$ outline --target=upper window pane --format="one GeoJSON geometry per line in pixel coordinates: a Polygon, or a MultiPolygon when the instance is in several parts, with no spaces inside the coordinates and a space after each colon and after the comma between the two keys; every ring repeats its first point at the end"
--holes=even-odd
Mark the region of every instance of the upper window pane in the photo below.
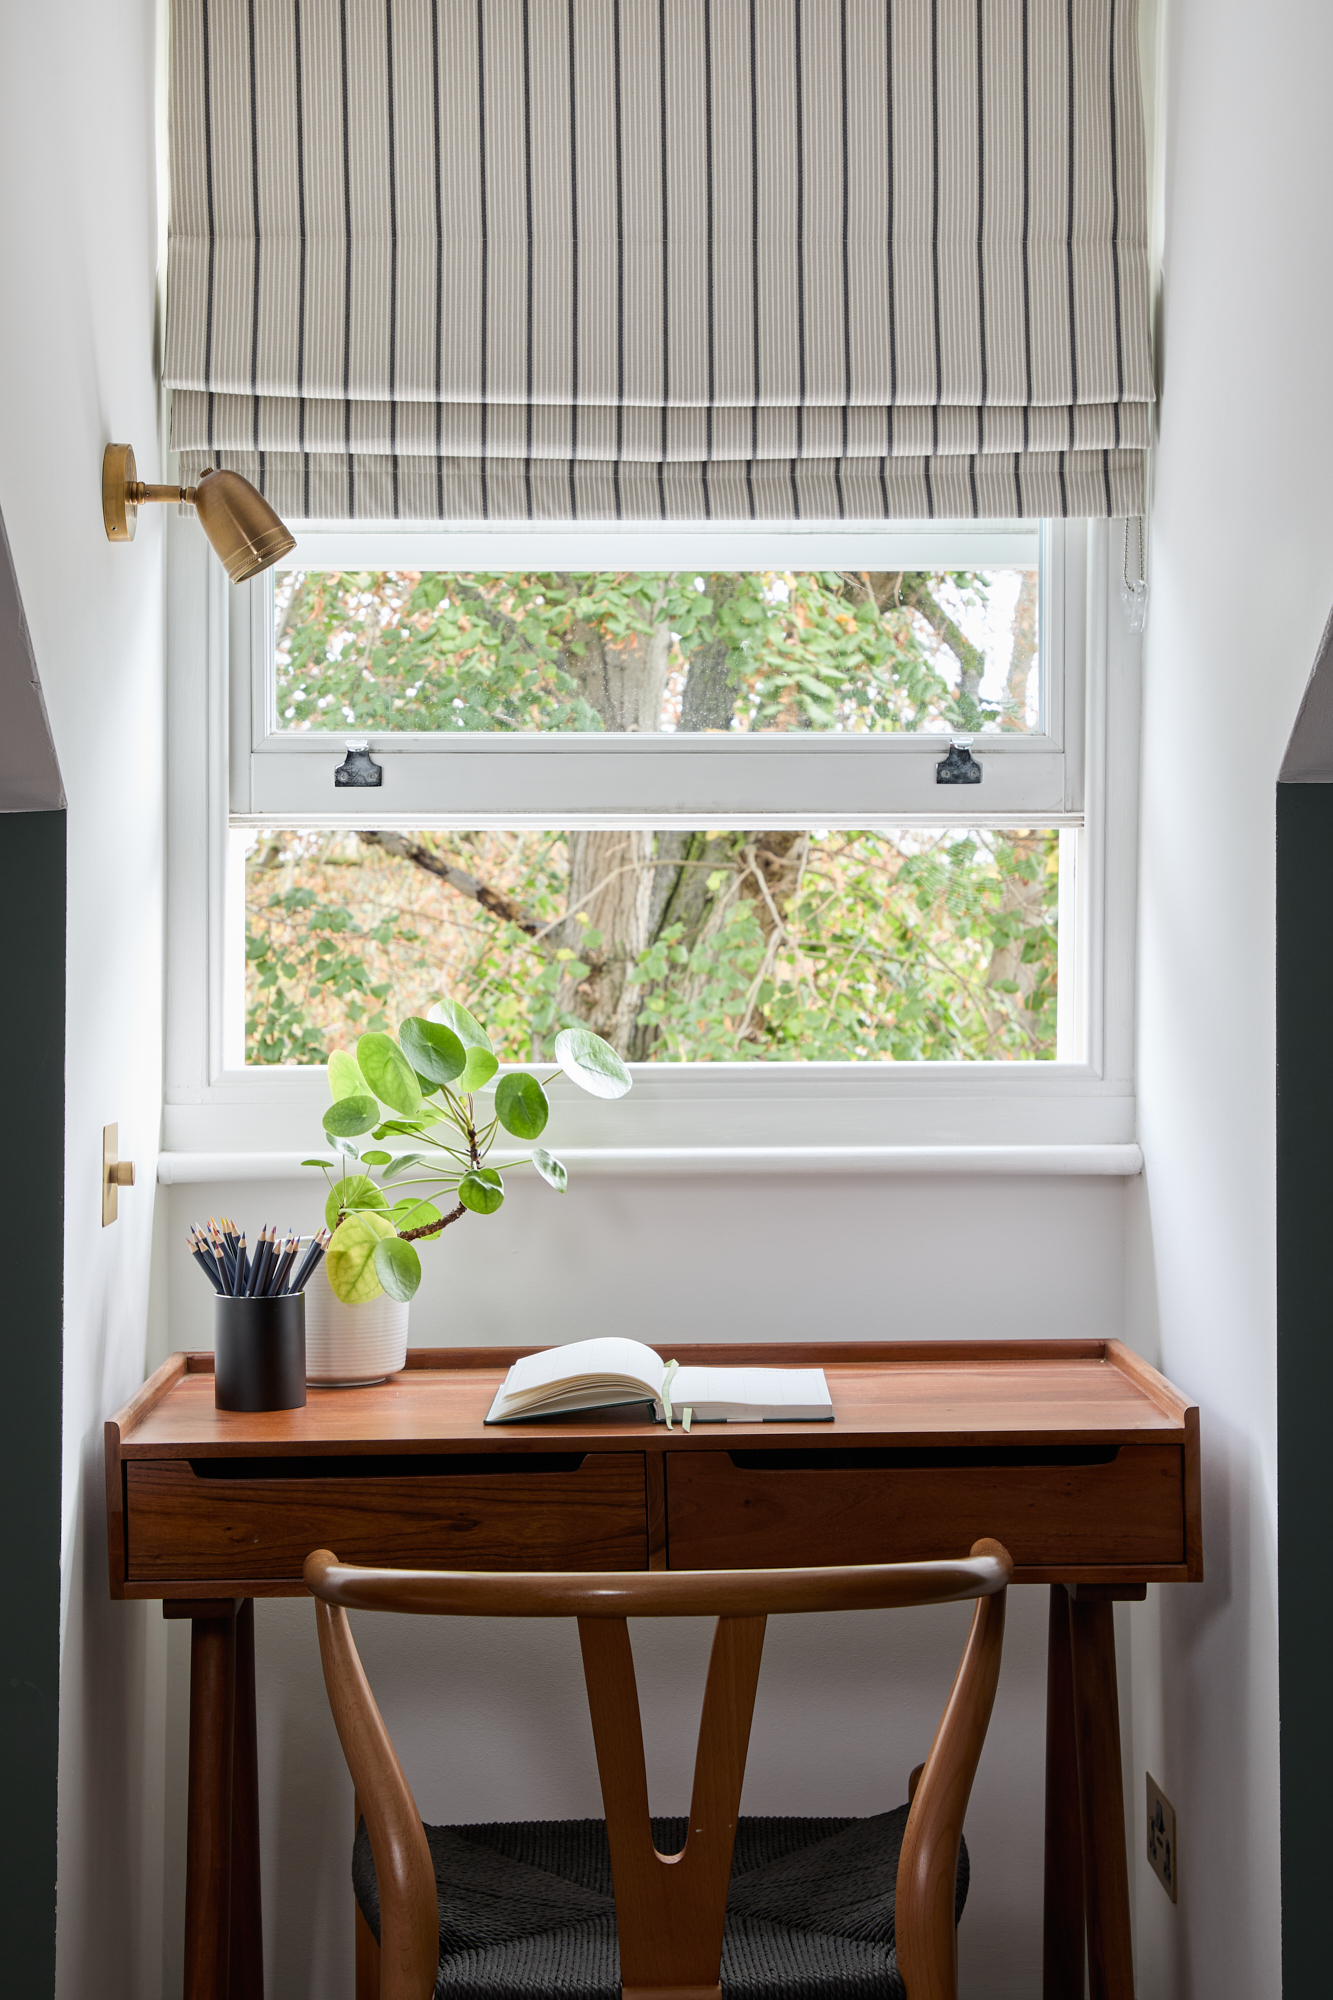
{"type": "Polygon", "coordinates": [[[753,733],[1034,732],[1043,728],[1037,567],[996,567],[883,570],[448,571],[441,569],[285,569],[275,573],[271,728],[278,731],[753,733]]]}

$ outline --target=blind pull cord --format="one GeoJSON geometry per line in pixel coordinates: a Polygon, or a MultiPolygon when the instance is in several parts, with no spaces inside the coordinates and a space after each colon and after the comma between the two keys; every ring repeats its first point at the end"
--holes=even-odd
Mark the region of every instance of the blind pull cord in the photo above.
{"type": "Polygon", "coordinates": [[[1135,578],[1131,580],[1129,554],[1131,520],[1127,517],[1124,524],[1123,559],[1121,593],[1129,632],[1134,635],[1141,634],[1145,628],[1148,596],[1146,572],[1144,521],[1141,515],[1134,518],[1133,525],[1137,528],[1138,558],[1135,578]]]}

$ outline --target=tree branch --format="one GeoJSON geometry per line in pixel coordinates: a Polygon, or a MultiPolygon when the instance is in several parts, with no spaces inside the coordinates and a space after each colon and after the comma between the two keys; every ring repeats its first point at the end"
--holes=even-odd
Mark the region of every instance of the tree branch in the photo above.
{"type": "Polygon", "coordinates": [[[535,939],[550,927],[545,922],[506,894],[482,882],[455,864],[418,842],[391,831],[361,830],[358,836],[362,844],[380,849],[405,860],[443,881],[458,894],[477,903],[489,913],[511,923],[535,939]]]}
{"type": "MultiPolygon", "coordinates": [[[[449,580],[450,595],[459,602],[465,602],[478,612],[513,644],[545,663],[550,657],[526,635],[519,622],[491,602],[476,586],[465,583],[456,575],[449,580]]],[[[566,672],[570,672],[570,664],[564,649],[560,647],[556,653],[555,664],[566,672]]]]}

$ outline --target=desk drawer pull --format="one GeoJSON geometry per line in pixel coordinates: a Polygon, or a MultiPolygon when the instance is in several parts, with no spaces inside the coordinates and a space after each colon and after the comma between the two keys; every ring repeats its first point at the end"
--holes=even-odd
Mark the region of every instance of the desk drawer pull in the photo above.
{"type": "Polygon", "coordinates": [[[764,1472],[817,1471],[823,1472],[904,1469],[995,1468],[1101,1466],[1113,1464],[1119,1455],[1119,1446],[1020,1446],[939,1447],[801,1448],[771,1450],[731,1450],[727,1456],[737,1470],[764,1472]]]}
{"type": "Polygon", "coordinates": [[[228,1481],[338,1479],[389,1479],[418,1480],[424,1477],[531,1476],[578,1473],[584,1462],[584,1452],[560,1453],[464,1454],[338,1454],[298,1457],[196,1457],[188,1461],[195,1478],[208,1481],[228,1481]]]}

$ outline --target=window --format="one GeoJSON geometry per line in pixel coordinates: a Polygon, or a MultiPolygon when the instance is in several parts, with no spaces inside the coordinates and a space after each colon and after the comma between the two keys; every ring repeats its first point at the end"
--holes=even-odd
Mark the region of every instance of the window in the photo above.
{"type": "Polygon", "coordinates": [[[452,824],[569,824],[589,812],[656,826],[790,821],[794,816],[846,827],[871,819],[1067,819],[1081,814],[1082,629],[1069,632],[1067,570],[1079,530],[1000,525],[886,534],[760,532],[359,534],[303,535],[300,568],[259,579],[239,594],[232,630],[232,814],[241,819],[452,824]],[[952,608],[984,654],[989,598],[992,654],[1023,577],[1039,578],[1037,620],[1042,639],[1018,700],[960,667],[915,607],[886,602],[884,579],[948,574],[984,581],[954,588],[952,608]],[[606,692],[571,670],[589,659],[570,652],[572,580],[632,578],[623,617],[676,634],[654,667],[606,692]],[[335,792],[329,735],[365,737],[384,777],[374,800],[335,792]],[[423,683],[412,646],[398,646],[407,674],[394,672],[393,647],[366,645],[375,617],[391,610],[428,621],[436,662],[423,683]],[[936,782],[936,766],[958,733],[987,737],[985,780],[963,803],[936,782]],[[367,606],[345,587],[331,606],[313,576],[434,576],[433,589],[367,606]],[[840,616],[853,625],[837,660],[801,633],[840,616]],[[494,691],[479,703],[475,633],[486,627],[494,691]],[[763,628],[750,661],[743,659],[746,622],[763,628]],[[910,655],[941,698],[911,684],[910,655]],[[564,602],[545,602],[541,581],[555,579],[564,602]],[[354,664],[351,675],[326,656],[339,648],[354,664]],[[728,653],[716,672],[700,654],[728,653]],[[588,569],[590,552],[605,551],[598,573],[588,569]],[[275,598],[283,625],[275,646],[275,598]]]}
{"type": "Polygon", "coordinates": [[[205,1143],[209,1107],[253,1105],[293,1147],[307,1142],[281,1107],[319,1100],[318,1058],[382,1016],[391,1024],[453,980],[485,995],[510,1059],[527,1061],[570,1012],[589,1019],[647,1069],[614,1138],[589,1125],[588,1144],[865,1143],[942,1134],[929,1102],[950,1101],[947,1137],[968,1141],[1130,1136],[1131,802],[1108,824],[1102,779],[1108,729],[1131,748],[1137,721],[1131,644],[1107,586],[1112,531],[1097,523],[995,524],[856,530],[310,530],[285,569],[234,591],[207,575],[177,537],[174,602],[199,641],[180,685],[213,690],[196,712],[178,704],[174,824],[198,833],[173,862],[174,935],[196,939],[202,963],[173,963],[171,1048],[181,1144],[205,1143]],[[655,630],[656,658],[609,695],[574,653],[576,643],[642,642],[655,630]],[[364,790],[334,782],[349,742],[365,744],[382,782],[364,790]],[[937,784],[937,767],[959,739],[982,766],[981,784],[937,784]],[[1107,649],[1129,672],[1108,680],[1107,649]]]}

